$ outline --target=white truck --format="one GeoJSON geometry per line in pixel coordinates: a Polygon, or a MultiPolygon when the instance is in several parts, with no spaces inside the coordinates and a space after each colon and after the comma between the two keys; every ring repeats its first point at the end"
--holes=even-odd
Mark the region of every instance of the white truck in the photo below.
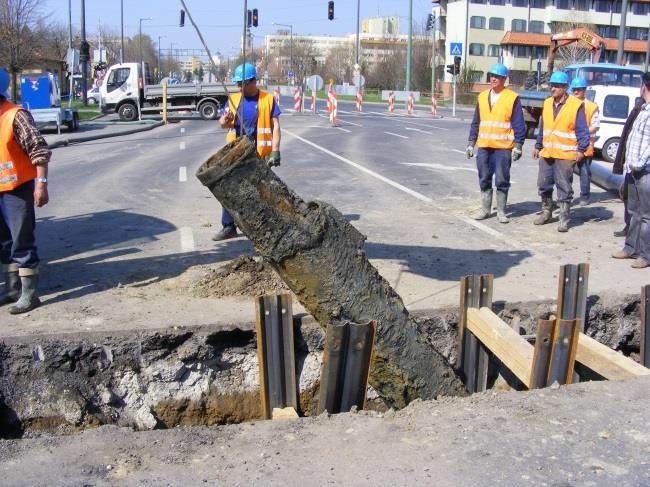
{"type": "MultiPolygon", "coordinates": [[[[163,86],[148,83],[151,79],[149,73],[148,65],[144,64],[144,73],[140,63],[121,63],[109,67],[100,88],[100,94],[102,102],[102,109],[104,113],[116,112],[122,121],[133,121],[138,119],[141,114],[157,114],[163,111],[163,86]]],[[[228,93],[240,91],[235,83],[182,83],[167,85],[167,111],[189,111],[198,112],[203,120],[215,120],[228,99],[228,93]]]]}

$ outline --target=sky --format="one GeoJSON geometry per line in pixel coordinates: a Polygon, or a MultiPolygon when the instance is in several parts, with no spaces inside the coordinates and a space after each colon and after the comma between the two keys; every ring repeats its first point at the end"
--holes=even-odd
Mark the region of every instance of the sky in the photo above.
{"type": "MultiPolygon", "coordinates": [[[[327,0],[247,0],[248,9],[257,8],[259,13],[259,26],[252,29],[254,47],[261,47],[264,35],[286,28],[275,26],[273,22],[293,25],[293,35],[330,35],[337,36],[356,33],[357,0],[335,0],[335,18],[332,22],[327,19],[327,0]]],[[[153,20],[141,22],[143,33],[148,34],[157,44],[159,36],[163,36],[160,41],[163,52],[171,47],[178,48],[203,48],[199,39],[187,16],[184,28],[179,28],[179,16],[181,5],[180,0],[124,0],[124,36],[132,36],[138,32],[140,18],[149,17],[153,20]]],[[[224,57],[237,54],[242,33],[244,0],[184,0],[213,54],[219,51],[224,57]]],[[[100,24],[120,35],[120,0],[85,0],[87,36],[97,33],[100,24]]],[[[409,0],[360,0],[360,18],[399,15],[402,34],[407,32],[409,0]]],[[[68,0],[41,0],[45,16],[51,21],[68,26],[68,0]]],[[[413,0],[413,18],[415,23],[422,23],[431,8],[431,0],[413,0]]],[[[81,0],[71,0],[73,31],[79,32],[81,0]]]]}

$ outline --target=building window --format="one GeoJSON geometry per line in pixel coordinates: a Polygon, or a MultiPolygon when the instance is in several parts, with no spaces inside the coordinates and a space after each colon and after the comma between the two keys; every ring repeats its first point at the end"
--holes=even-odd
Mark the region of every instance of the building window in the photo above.
{"type": "Polygon", "coordinates": [[[484,29],[486,20],[485,17],[479,16],[472,16],[470,19],[470,26],[471,28],[484,29]]]}
{"type": "Polygon", "coordinates": [[[555,7],[558,9],[563,9],[567,10],[571,8],[571,1],[569,0],[555,0],[555,7]]]}
{"type": "Polygon", "coordinates": [[[546,6],[546,1],[544,0],[530,0],[530,7],[533,8],[545,8],[546,6]]]}
{"type": "Polygon", "coordinates": [[[612,6],[612,12],[615,13],[621,13],[622,9],[622,0],[616,0],[611,2],[612,6]]]}
{"type": "Polygon", "coordinates": [[[490,0],[490,5],[505,5],[505,0],[490,0]]]}
{"type": "Polygon", "coordinates": [[[470,76],[471,74],[471,81],[474,83],[478,83],[482,80],[484,72],[482,71],[471,71],[470,76]]]}
{"type": "Polygon", "coordinates": [[[647,15],[649,11],[648,4],[646,3],[636,2],[632,2],[632,13],[638,15],[647,15]]]}
{"type": "Polygon", "coordinates": [[[630,64],[640,65],[644,64],[645,60],[645,53],[628,53],[627,56],[629,65],[630,64]]]}
{"type": "Polygon", "coordinates": [[[511,26],[511,30],[515,32],[526,32],[526,20],[520,19],[513,19],[512,22],[511,26]]]}
{"type": "Polygon", "coordinates": [[[487,2],[487,0],[471,0],[470,3],[479,4],[486,4],[487,2]]]}
{"type": "Polygon", "coordinates": [[[529,32],[534,33],[544,33],[544,22],[542,21],[535,21],[531,20],[529,24],[529,32]]]}
{"type": "Polygon", "coordinates": [[[493,17],[489,19],[489,29],[492,30],[504,30],[504,18],[499,18],[493,17]]]}
{"type": "Polygon", "coordinates": [[[575,10],[584,11],[588,11],[589,9],[590,0],[574,0],[574,8],[575,10]]]}
{"type": "Polygon", "coordinates": [[[634,27],[628,27],[626,30],[626,39],[643,40],[647,40],[648,36],[648,28],[634,27]]]}
{"type": "Polygon", "coordinates": [[[606,117],[625,119],[627,118],[629,105],[629,100],[628,96],[620,95],[606,95],[603,105],[603,116],[606,117]]]}
{"type": "Polygon", "coordinates": [[[500,45],[490,44],[488,47],[488,56],[491,57],[499,57],[500,55],[500,51],[501,47],[500,45]]]}
{"type": "Polygon", "coordinates": [[[595,0],[594,3],[594,10],[597,12],[606,12],[604,13],[610,12],[611,2],[612,4],[611,0],[595,0]]]}
{"type": "Polygon", "coordinates": [[[528,46],[519,45],[515,45],[514,47],[513,45],[513,53],[514,57],[523,58],[529,57],[528,56],[528,46]]]}
{"type": "Polygon", "coordinates": [[[533,49],[534,55],[536,59],[543,59],[547,57],[548,53],[548,49],[547,47],[539,46],[535,46],[533,49]]]}
{"type": "Polygon", "coordinates": [[[470,55],[479,56],[483,56],[484,54],[484,48],[485,48],[484,44],[476,43],[470,43],[469,46],[469,53],[470,55]]]}
{"type": "Polygon", "coordinates": [[[619,28],[618,26],[600,25],[597,28],[597,34],[604,38],[618,38],[619,28]]]}
{"type": "Polygon", "coordinates": [[[515,7],[528,7],[528,0],[512,0],[512,6],[515,7]]]}

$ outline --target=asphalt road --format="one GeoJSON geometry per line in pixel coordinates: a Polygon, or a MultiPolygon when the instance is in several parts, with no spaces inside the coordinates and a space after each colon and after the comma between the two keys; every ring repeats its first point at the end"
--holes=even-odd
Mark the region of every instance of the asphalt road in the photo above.
{"type": "MultiPolygon", "coordinates": [[[[410,309],[458,304],[458,278],[471,273],[492,273],[496,277],[494,299],[510,301],[552,299],[557,295],[557,270],[562,263],[591,262],[590,292],[638,293],[647,280],[648,270],[631,271],[628,261],[614,261],[608,255],[622,246],[622,240],[613,238],[611,233],[622,226],[622,206],[614,195],[592,187],[593,204],[573,210],[573,225],[568,234],[557,233],[557,222],[537,228],[531,224],[540,206],[536,190],[537,163],[531,159],[532,141],[526,141],[523,159],[513,164],[509,225],[500,224],[493,218],[478,223],[471,218],[478,208],[479,193],[475,162],[463,155],[470,122],[448,117],[434,119],[421,109],[415,117],[406,117],[401,107],[390,117],[384,105],[364,105],[362,113],[354,113],[354,103],[339,102],[338,126],[331,128],[323,101],[318,103],[318,113],[293,114],[283,98],[282,166],[276,169],[280,177],[303,198],[326,200],[338,208],[368,239],[364,249],[371,260],[396,289],[410,309]]],[[[45,299],[58,313],[29,321],[37,328],[54,321],[75,322],[75,311],[86,310],[87,316],[71,329],[88,329],[113,319],[136,322],[151,314],[151,321],[164,326],[198,316],[195,321],[218,321],[218,314],[251,313],[249,304],[231,303],[202,312],[206,305],[176,296],[173,311],[161,311],[158,299],[167,304],[170,298],[147,294],[147,285],[182,276],[189,267],[223,262],[254,249],[245,238],[215,244],[210,237],[220,228],[220,206],[193,175],[200,164],[223,144],[225,133],[216,123],[189,118],[148,132],[55,149],[50,170],[50,204],[38,211],[38,237],[43,261],[43,287],[45,299]],[[135,304],[129,315],[120,315],[121,306],[111,306],[115,290],[130,285],[135,304]]],[[[8,324],[14,333],[24,331],[14,320],[8,324]]]]}

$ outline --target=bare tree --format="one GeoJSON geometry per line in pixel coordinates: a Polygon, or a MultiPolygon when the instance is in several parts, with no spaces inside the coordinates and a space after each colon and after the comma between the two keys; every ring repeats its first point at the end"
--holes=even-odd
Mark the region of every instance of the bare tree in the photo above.
{"type": "Polygon", "coordinates": [[[349,43],[348,45],[343,45],[333,48],[328,54],[325,60],[325,63],[321,70],[323,76],[326,80],[333,79],[335,82],[340,83],[351,79],[352,69],[355,60],[353,44],[349,43]]]}
{"type": "Polygon", "coordinates": [[[371,66],[366,77],[366,88],[389,89],[403,89],[405,82],[405,77],[406,53],[404,49],[396,44],[387,44],[382,55],[377,62],[371,66]]]}
{"type": "Polygon", "coordinates": [[[12,82],[12,98],[17,100],[17,87],[18,73],[25,67],[33,63],[38,57],[38,25],[42,18],[42,9],[41,0],[0,0],[0,64],[6,67],[11,74],[12,82]]]}

